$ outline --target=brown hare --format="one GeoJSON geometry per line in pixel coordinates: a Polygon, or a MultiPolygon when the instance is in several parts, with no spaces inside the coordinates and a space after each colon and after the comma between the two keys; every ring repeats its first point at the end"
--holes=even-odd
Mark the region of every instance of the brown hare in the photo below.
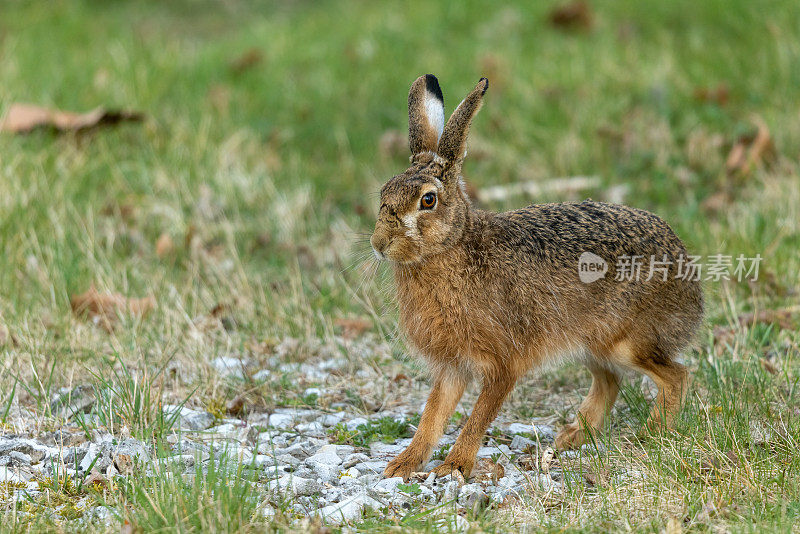
{"type": "Polygon", "coordinates": [[[489,82],[483,77],[445,123],[443,98],[436,76],[426,74],[412,84],[408,99],[411,166],[381,187],[379,215],[370,241],[377,257],[392,263],[403,331],[432,369],[434,384],[412,443],[387,466],[383,476],[407,478],[428,460],[470,379],[477,376],[483,385],[475,407],[442,465],[433,471],[440,476],[458,470],[468,477],[486,431],[518,379],[531,369],[573,354],[586,364],[594,378],[575,420],[556,436],[557,448],[579,447],[589,433],[600,429],[617,396],[620,372],[631,368],[652,378],[659,390],[649,421],[649,427],[669,426],[681,405],[688,383],[687,369],[675,360],[681,350],[690,344],[703,318],[703,299],[700,283],[678,272],[687,253],[681,241],[663,220],[646,211],[593,201],[546,204],[500,213],[478,210],[472,206],[460,175],[470,123],[480,107],[489,82]],[[625,271],[623,258],[645,261],[639,277],[625,271]],[[595,263],[588,279],[578,266],[586,257],[595,263]],[[657,262],[658,272],[647,274],[653,257],[657,262]]]}

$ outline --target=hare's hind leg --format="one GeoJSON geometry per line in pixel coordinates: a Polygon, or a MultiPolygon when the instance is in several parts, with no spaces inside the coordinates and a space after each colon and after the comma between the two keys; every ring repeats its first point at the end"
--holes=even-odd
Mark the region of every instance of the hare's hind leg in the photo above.
{"type": "Polygon", "coordinates": [[[617,398],[619,387],[619,377],[617,373],[597,362],[591,360],[587,365],[594,377],[588,394],[579,407],[575,421],[564,427],[557,436],[555,442],[556,448],[561,449],[575,448],[585,443],[590,434],[601,430],[606,416],[613,406],[617,398]]]}
{"type": "Polygon", "coordinates": [[[676,416],[679,411],[687,393],[689,384],[689,376],[687,368],[683,365],[675,361],[672,351],[658,344],[636,344],[632,342],[628,342],[624,345],[629,348],[628,355],[628,366],[646,375],[654,381],[658,390],[657,397],[648,419],[647,426],[650,430],[659,430],[665,428],[672,428],[676,416]]]}

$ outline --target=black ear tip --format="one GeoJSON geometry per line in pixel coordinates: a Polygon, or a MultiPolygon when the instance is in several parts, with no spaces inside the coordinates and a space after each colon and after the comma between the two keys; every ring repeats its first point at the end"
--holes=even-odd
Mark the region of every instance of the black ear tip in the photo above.
{"type": "Polygon", "coordinates": [[[489,82],[487,78],[483,77],[479,80],[479,84],[482,83],[484,84],[482,92],[482,96],[487,91],[489,86],[489,82]]]}
{"type": "Polygon", "coordinates": [[[426,80],[426,87],[427,91],[431,93],[441,102],[443,102],[443,95],[437,78],[432,74],[426,74],[425,78],[426,80]]]}

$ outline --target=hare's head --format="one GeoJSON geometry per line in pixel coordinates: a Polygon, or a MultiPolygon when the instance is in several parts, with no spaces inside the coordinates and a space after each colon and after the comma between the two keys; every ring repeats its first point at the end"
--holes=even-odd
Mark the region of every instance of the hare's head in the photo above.
{"type": "Polygon", "coordinates": [[[409,144],[411,152],[411,166],[404,172],[393,177],[381,189],[379,214],[371,241],[372,246],[379,259],[388,259],[399,263],[410,264],[419,262],[428,256],[445,252],[461,239],[470,204],[460,175],[470,123],[481,106],[482,98],[488,87],[488,79],[482,78],[474,89],[459,105],[445,124],[443,98],[436,76],[428,74],[419,78],[412,84],[409,94],[409,144]]]}

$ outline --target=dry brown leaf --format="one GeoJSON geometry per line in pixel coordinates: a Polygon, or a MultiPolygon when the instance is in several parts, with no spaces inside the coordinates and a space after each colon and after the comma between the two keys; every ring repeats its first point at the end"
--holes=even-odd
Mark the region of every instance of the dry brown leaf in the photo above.
{"type": "Polygon", "coordinates": [[[542,473],[547,474],[549,473],[551,467],[555,461],[555,452],[553,448],[549,447],[543,451],[542,456],[540,462],[540,469],[542,473]]]}
{"type": "Polygon", "coordinates": [[[242,73],[248,70],[262,62],[264,58],[263,53],[260,49],[254,47],[249,49],[230,62],[230,69],[233,73],[238,74],[242,73]]]}
{"type": "Polygon", "coordinates": [[[157,241],[156,240],[155,249],[156,254],[160,259],[170,254],[174,251],[175,246],[173,241],[170,235],[166,232],[161,234],[157,241]]]}
{"type": "Polygon", "coordinates": [[[72,296],[71,301],[72,310],[76,315],[102,319],[108,321],[117,319],[121,314],[128,313],[137,316],[144,316],[154,308],[156,299],[152,296],[138,299],[129,299],[118,293],[100,293],[93,284],[85,293],[72,296]]]}
{"type": "Polygon", "coordinates": [[[238,395],[227,403],[226,408],[227,413],[235,416],[243,413],[245,404],[245,397],[242,395],[238,395]]]}
{"type": "Polygon", "coordinates": [[[551,25],[559,29],[566,30],[588,30],[592,27],[594,18],[590,8],[587,2],[583,0],[577,0],[555,7],[550,11],[549,18],[551,25]]]}
{"type": "Polygon", "coordinates": [[[100,107],[83,114],[45,108],[40,106],[30,104],[14,103],[10,107],[0,125],[0,131],[14,133],[25,133],[40,127],[49,127],[61,132],[83,130],[101,125],[112,125],[124,121],[141,121],[145,116],[141,113],[137,112],[113,110],[106,110],[100,107]]]}
{"type": "Polygon", "coordinates": [[[775,323],[782,329],[789,330],[793,328],[792,320],[793,314],[799,311],[793,308],[787,308],[783,309],[770,309],[762,310],[756,313],[745,313],[740,315],[737,320],[740,326],[752,326],[758,323],[775,323]]]}
{"type": "MultiPolygon", "coordinates": [[[[736,321],[739,327],[751,327],[758,323],[772,323],[777,325],[784,330],[790,330],[794,328],[793,321],[793,316],[800,311],[798,307],[762,310],[756,313],[751,312],[742,314],[738,316],[736,321]]],[[[727,343],[734,337],[737,327],[719,326],[714,328],[714,343],[717,348],[718,355],[727,343]]],[[[770,371],[769,367],[765,366],[766,371],[770,371]]]]}
{"type": "Polygon", "coordinates": [[[360,336],[372,327],[372,322],[362,318],[338,318],[334,320],[334,325],[342,330],[342,336],[346,339],[354,339],[360,336]]]}
{"type": "Polygon", "coordinates": [[[134,459],[130,455],[126,454],[117,454],[114,458],[113,466],[117,469],[120,473],[124,475],[131,475],[134,471],[134,459]]]}
{"type": "Polygon", "coordinates": [[[584,466],[583,477],[589,486],[602,487],[607,486],[610,475],[607,469],[599,468],[600,469],[590,466],[584,466]]]}
{"type": "Polygon", "coordinates": [[[107,478],[97,470],[93,470],[85,480],[84,484],[88,486],[92,486],[93,485],[105,489],[109,488],[109,482],[107,478]]]}
{"type": "Polygon", "coordinates": [[[752,169],[762,163],[771,161],[775,155],[774,147],[770,133],[765,123],[757,117],[754,121],[756,128],[755,133],[741,136],[732,147],[726,162],[726,171],[729,176],[739,175],[744,176],[750,173],[752,169]]]}
{"type": "Polygon", "coordinates": [[[728,87],[725,83],[721,83],[714,87],[699,87],[695,89],[693,95],[696,100],[705,103],[714,103],[723,107],[727,103],[730,96],[730,92],[728,87]]]}
{"type": "Polygon", "coordinates": [[[471,476],[474,480],[482,482],[491,482],[496,484],[499,479],[505,477],[505,469],[503,465],[494,461],[490,458],[479,458],[476,462],[471,476]]]}
{"type": "Polygon", "coordinates": [[[779,373],[780,369],[775,365],[768,360],[761,358],[760,363],[763,369],[769,373],[773,375],[777,375],[779,373]]]}
{"type": "Polygon", "coordinates": [[[712,194],[706,198],[701,202],[701,206],[704,211],[715,213],[720,212],[729,206],[732,201],[730,194],[726,191],[719,191],[712,194]]]}

